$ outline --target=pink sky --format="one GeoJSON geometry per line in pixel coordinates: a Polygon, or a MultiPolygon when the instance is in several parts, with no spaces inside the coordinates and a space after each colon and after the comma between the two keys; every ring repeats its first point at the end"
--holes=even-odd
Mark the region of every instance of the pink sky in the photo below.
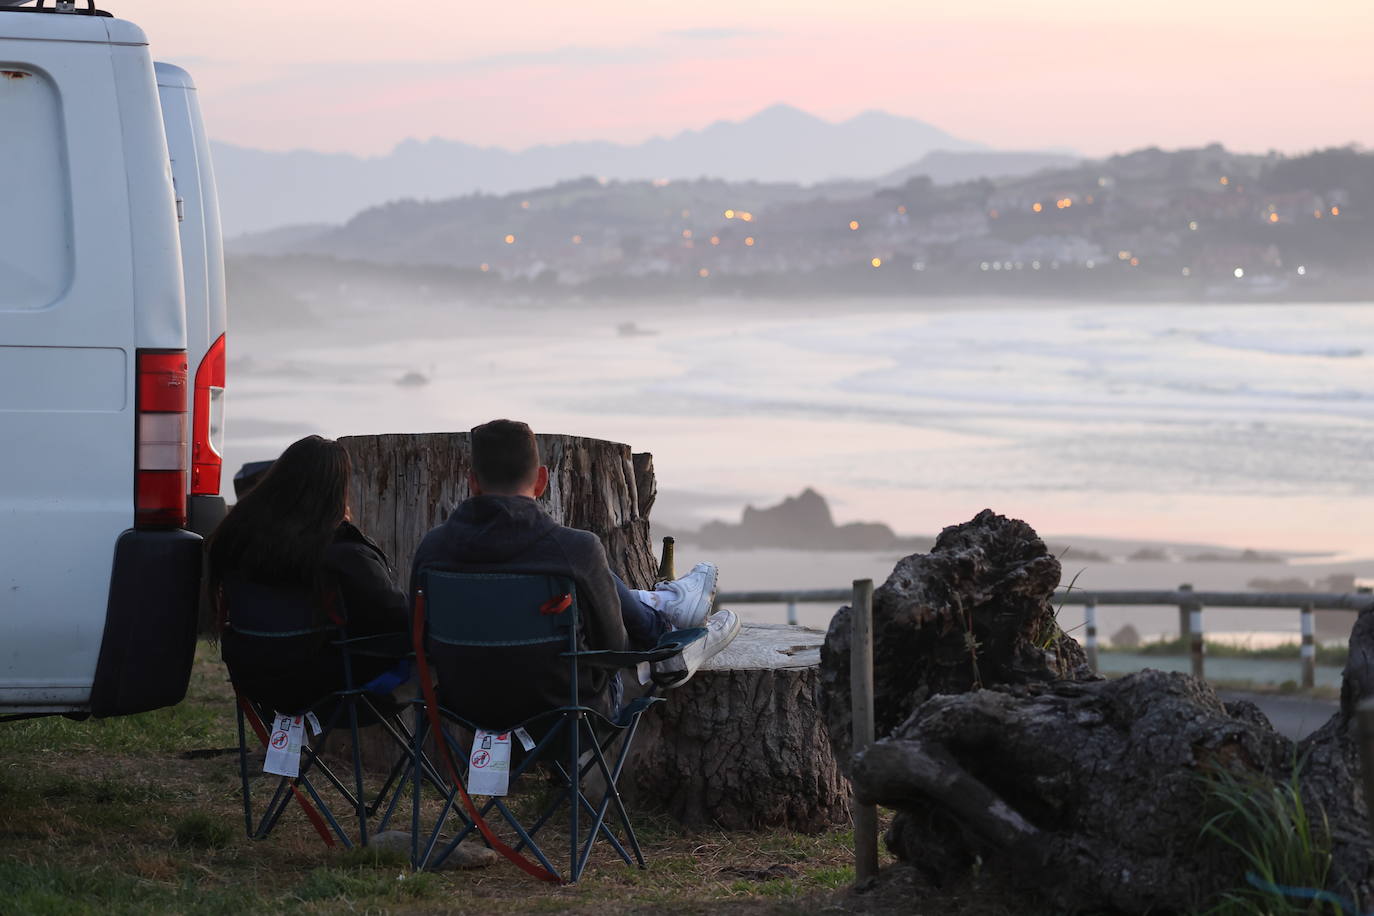
{"type": "Polygon", "coordinates": [[[696,0],[692,3],[520,0],[484,5],[331,0],[189,3],[184,0],[107,0],[106,5],[146,29],[156,57],[185,65],[197,80],[212,137],[252,147],[383,153],[405,138],[433,136],[511,148],[583,138],[635,142],[724,119],[737,120],[779,101],[837,120],[873,108],[922,119],[956,135],[1004,148],[1069,147],[1093,155],[1152,145],[1174,147],[1218,141],[1241,151],[1298,150],[1355,142],[1374,147],[1373,5],[1364,0],[1323,0],[1298,6],[1269,0],[1165,0],[1131,5],[1082,0],[962,0],[958,3],[696,0]]]}

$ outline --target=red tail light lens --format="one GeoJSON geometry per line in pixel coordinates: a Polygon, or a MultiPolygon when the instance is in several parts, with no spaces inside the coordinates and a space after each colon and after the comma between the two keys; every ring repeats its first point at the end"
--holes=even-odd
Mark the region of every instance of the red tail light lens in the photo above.
{"type": "Polygon", "coordinates": [[[185,455],[187,437],[188,365],[186,351],[141,351],[137,352],[137,438],[135,464],[135,527],[181,527],[187,523],[187,509],[185,455]]]}
{"type": "Polygon", "coordinates": [[[197,495],[219,495],[222,461],[220,449],[222,440],[223,396],[225,384],[225,336],[221,335],[211,346],[202,360],[195,375],[194,400],[192,420],[191,493],[197,495]]]}

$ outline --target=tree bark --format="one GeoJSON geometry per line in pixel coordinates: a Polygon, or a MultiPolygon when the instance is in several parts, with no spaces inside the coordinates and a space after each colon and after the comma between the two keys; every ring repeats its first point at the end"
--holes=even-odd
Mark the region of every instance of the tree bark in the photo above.
{"type": "Polygon", "coordinates": [[[659,807],[684,824],[713,824],[732,830],[782,827],[812,833],[849,822],[849,788],[828,745],[817,703],[819,649],[824,634],[798,626],[746,624],[733,644],[701,668],[689,683],[667,692],[666,701],[644,716],[639,747],[622,787],[627,797],[659,807]]]}
{"type": "MultiPolygon", "coordinates": [[[[425,533],[442,522],[469,495],[468,474],[472,466],[468,433],[434,433],[355,436],[339,439],[352,458],[350,497],[355,524],[383,549],[405,582],[413,555],[425,533]]],[[[556,522],[596,533],[605,548],[610,566],[632,587],[650,587],[657,565],[650,540],[647,510],[654,498],[652,456],[634,456],[628,445],[568,435],[545,434],[537,436],[541,455],[550,472],[549,486],[539,502],[556,522]],[[647,500],[641,493],[641,484],[647,484],[647,500]]]]}
{"type": "MultiPolygon", "coordinates": [[[[819,633],[798,627],[748,627],[735,643],[643,717],[635,755],[621,781],[625,794],[643,805],[653,805],[688,823],[716,823],[729,828],[789,827],[815,831],[848,820],[848,789],[826,740],[817,703],[819,633]]],[[[418,541],[468,495],[470,452],[467,433],[359,436],[340,439],[352,457],[351,504],[355,523],[387,553],[405,582],[418,541]]],[[[657,492],[652,457],[620,444],[572,436],[539,435],[541,453],[550,470],[550,487],[540,502],[558,523],[592,531],[601,538],[611,567],[633,588],[651,587],[657,568],[647,518],[657,492]]],[[[390,748],[375,739],[364,739],[371,766],[389,762],[390,748]]]]}

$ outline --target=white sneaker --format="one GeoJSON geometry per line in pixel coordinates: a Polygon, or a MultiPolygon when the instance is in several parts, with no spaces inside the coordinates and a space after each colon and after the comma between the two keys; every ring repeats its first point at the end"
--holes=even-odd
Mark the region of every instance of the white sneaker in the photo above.
{"type": "Polygon", "coordinates": [[[698,563],[689,574],[678,579],[660,584],[652,591],[641,591],[640,595],[645,602],[667,616],[675,629],[687,629],[703,625],[709,614],[716,595],[718,574],[715,564],[698,563]]]}
{"type": "Polygon", "coordinates": [[[703,664],[726,648],[738,635],[741,629],[741,621],[733,611],[721,609],[707,619],[705,626],[706,635],[689,643],[680,655],[653,665],[653,679],[660,688],[678,687],[687,682],[703,664]]]}

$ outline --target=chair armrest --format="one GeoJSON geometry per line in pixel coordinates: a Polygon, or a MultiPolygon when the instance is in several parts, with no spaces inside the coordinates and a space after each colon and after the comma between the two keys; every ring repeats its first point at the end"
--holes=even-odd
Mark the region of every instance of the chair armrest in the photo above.
{"type": "Polygon", "coordinates": [[[703,627],[671,631],[663,635],[656,646],[647,650],[585,650],[561,653],[562,657],[573,657],[592,667],[612,669],[631,668],[643,663],[659,663],[677,656],[691,643],[705,637],[707,630],[703,627]]]}

